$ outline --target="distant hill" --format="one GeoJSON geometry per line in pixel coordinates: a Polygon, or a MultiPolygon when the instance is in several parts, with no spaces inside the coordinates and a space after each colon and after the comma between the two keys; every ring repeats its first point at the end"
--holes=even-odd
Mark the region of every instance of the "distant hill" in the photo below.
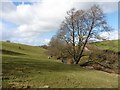
{"type": "Polygon", "coordinates": [[[100,42],[95,42],[91,44],[93,45],[100,49],[105,50],[109,50],[117,52],[119,52],[120,50],[118,43],[119,44],[118,42],[120,42],[120,40],[108,40],[100,42]]]}

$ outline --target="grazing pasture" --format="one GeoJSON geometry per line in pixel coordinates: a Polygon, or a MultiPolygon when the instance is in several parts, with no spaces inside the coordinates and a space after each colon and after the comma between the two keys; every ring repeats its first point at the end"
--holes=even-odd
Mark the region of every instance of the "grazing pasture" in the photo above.
{"type": "Polygon", "coordinates": [[[56,60],[54,57],[48,58],[48,55],[45,54],[46,51],[47,50],[37,46],[31,46],[20,44],[13,43],[7,42],[2,42],[2,46],[1,51],[3,51],[2,58],[2,73],[3,77],[2,78],[3,88],[117,88],[118,86],[118,75],[116,74],[111,74],[106,72],[95,70],[88,69],[80,67],[80,65],[67,64],[63,64],[60,60],[56,60]]]}

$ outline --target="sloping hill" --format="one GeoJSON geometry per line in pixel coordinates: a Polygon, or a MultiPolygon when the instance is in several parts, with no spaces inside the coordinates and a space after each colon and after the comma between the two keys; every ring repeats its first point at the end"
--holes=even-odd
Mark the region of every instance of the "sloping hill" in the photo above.
{"type": "Polygon", "coordinates": [[[108,88],[106,87],[113,88],[117,88],[118,86],[118,76],[115,74],[110,74],[105,72],[94,70],[85,69],[81,67],[78,65],[70,65],[61,63],[59,60],[55,60],[54,57],[50,59],[46,58],[48,57],[45,53],[46,50],[42,48],[35,46],[31,46],[20,44],[4,42],[2,44],[3,48],[0,50],[3,51],[2,57],[3,59],[2,58],[3,80],[3,88],[14,88],[12,87],[19,88],[41,88],[45,87],[56,88],[98,88],[96,87],[103,88],[108,88]]]}
{"type": "Polygon", "coordinates": [[[120,73],[118,70],[118,63],[120,63],[118,59],[119,59],[118,56],[119,55],[120,57],[120,52],[119,54],[120,50],[118,48],[119,45],[118,44],[119,40],[106,40],[108,41],[96,42],[95,42],[87,44],[87,46],[86,46],[89,50],[89,52],[85,53],[87,52],[84,52],[85,54],[84,58],[83,56],[80,63],[83,67],[83,65],[89,66],[89,65],[95,69],[96,69],[108,72],[120,73]]]}
{"type": "Polygon", "coordinates": [[[92,43],[92,45],[96,46],[98,48],[105,50],[110,50],[115,52],[119,52],[120,51],[119,47],[118,43],[119,44],[118,42],[120,42],[120,40],[106,40],[108,41],[96,42],[92,43]]]}

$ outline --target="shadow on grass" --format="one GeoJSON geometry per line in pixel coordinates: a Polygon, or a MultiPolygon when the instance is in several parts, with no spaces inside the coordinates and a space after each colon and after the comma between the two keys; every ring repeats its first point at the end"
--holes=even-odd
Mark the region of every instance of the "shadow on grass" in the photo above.
{"type": "Polygon", "coordinates": [[[2,54],[13,55],[25,55],[25,54],[12,51],[6,50],[0,50],[0,51],[2,54]]]}
{"type": "Polygon", "coordinates": [[[11,57],[3,57],[3,64],[2,62],[3,73],[7,72],[7,73],[13,70],[17,70],[16,71],[19,69],[23,71],[24,72],[41,71],[55,72],[59,72],[63,71],[61,72],[72,71],[76,71],[85,70],[79,67],[81,66],[77,65],[71,65],[65,64],[58,62],[53,61],[55,60],[51,61],[53,60],[39,60],[35,59],[21,58],[13,57],[15,58],[11,57]]]}

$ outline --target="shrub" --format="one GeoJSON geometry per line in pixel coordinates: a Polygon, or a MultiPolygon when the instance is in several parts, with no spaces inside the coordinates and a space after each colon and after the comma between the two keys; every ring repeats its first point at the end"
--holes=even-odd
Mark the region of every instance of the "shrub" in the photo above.
{"type": "Polygon", "coordinates": [[[94,62],[95,62],[93,65],[94,69],[105,71],[111,72],[111,70],[116,71],[118,71],[118,56],[119,54],[115,52],[107,50],[99,50],[94,52],[93,52],[89,55],[89,59],[94,62]]]}

